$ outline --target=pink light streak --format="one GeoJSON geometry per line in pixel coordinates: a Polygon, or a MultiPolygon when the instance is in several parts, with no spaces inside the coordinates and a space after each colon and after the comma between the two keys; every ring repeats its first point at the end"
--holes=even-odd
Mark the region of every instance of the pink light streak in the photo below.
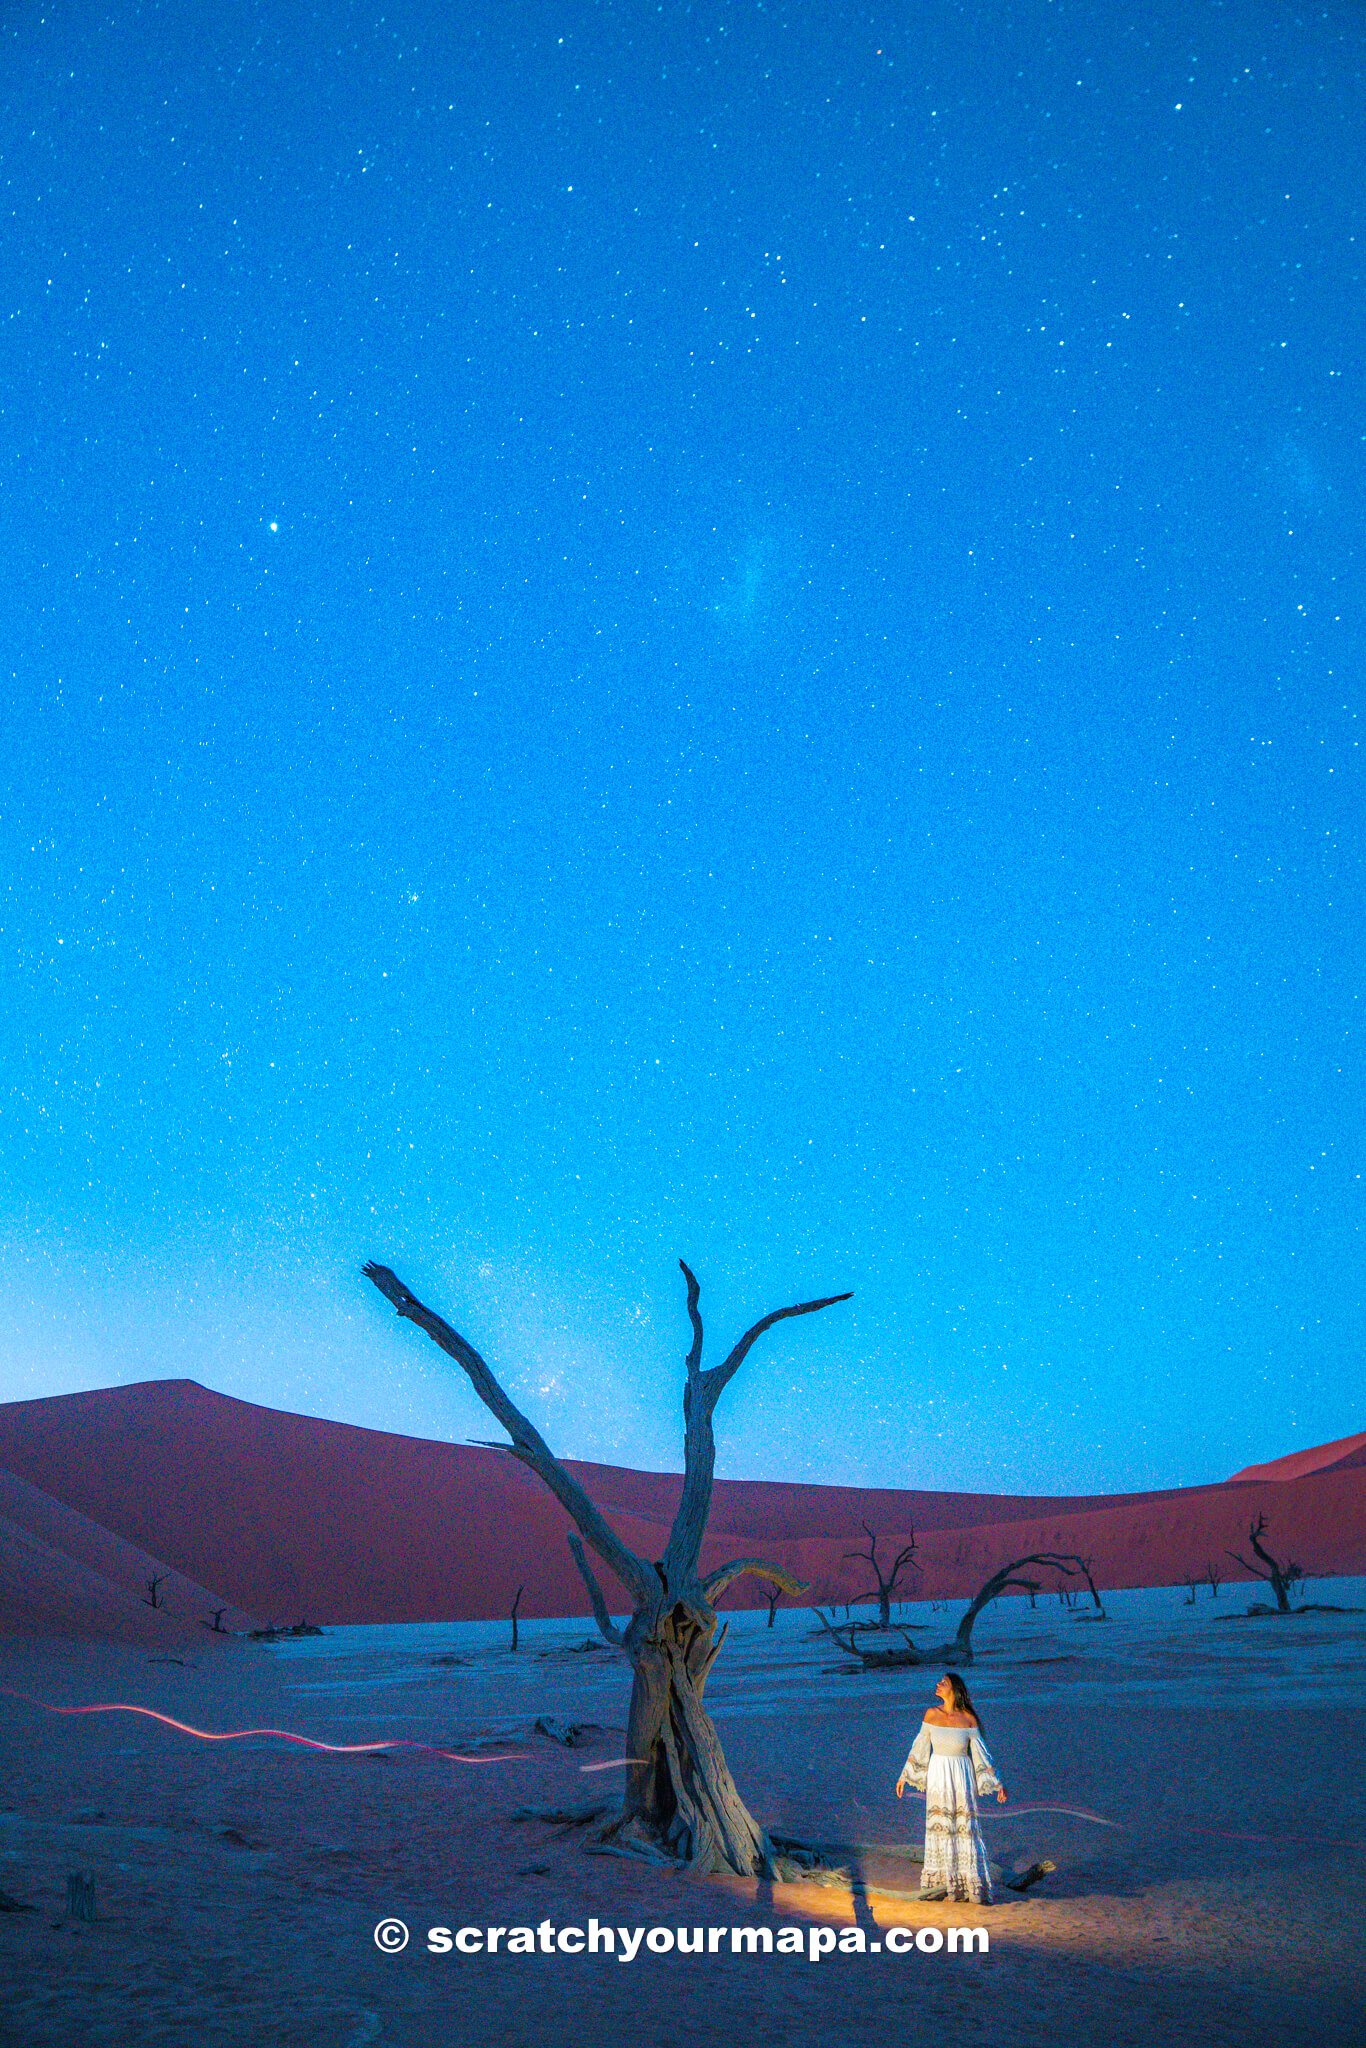
{"type": "MultiPolygon", "coordinates": [[[[182,1734],[206,1742],[231,1742],[264,1736],[330,1755],[374,1754],[403,1748],[469,1766],[481,1766],[534,1759],[534,1753],[511,1751],[498,1756],[472,1756],[401,1737],[354,1744],[334,1744],[286,1730],[268,1727],[221,1731],[206,1731],[144,1706],[121,1702],[60,1706],[10,1688],[0,1687],[0,1693],[62,1717],[121,1712],[145,1717],[182,1734]]],[[[1086,1810],[1051,1804],[1033,1803],[979,1811],[980,1820],[1005,1820],[1028,1814],[1059,1814],[1117,1830],[1132,1826],[1086,1810]]],[[[1287,1839],[1283,1836],[1206,1829],[1187,1826],[1187,1831],[1212,1839],[1244,1843],[1267,1843],[1287,1839]]],[[[640,1760],[624,1757],[578,1766],[582,1774],[623,1767],[640,1760]]],[[[1357,1850],[1366,1845],[1354,1842],[1330,1842],[1325,1847],[1357,1850]]]]}
{"type": "Polygon", "coordinates": [[[113,1713],[125,1713],[146,1717],[189,1737],[208,1742],[231,1742],[257,1737],[269,1737],[319,1752],[337,1755],[376,1753],[396,1749],[409,1749],[466,1765],[489,1765],[530,1759],[531,1752],[509,1752],[499,1756],[469,1756],[410,1739],[396,1738],[363,1743],[335,1744],[277,1728],[266,1727],[221,1731],[206,1731],[149,1708],[130,1703],[101,1703],[63,1707],[8,1688],[0,1688],[7,1695],[57,1715],[68,1716],[113,1713]]]}

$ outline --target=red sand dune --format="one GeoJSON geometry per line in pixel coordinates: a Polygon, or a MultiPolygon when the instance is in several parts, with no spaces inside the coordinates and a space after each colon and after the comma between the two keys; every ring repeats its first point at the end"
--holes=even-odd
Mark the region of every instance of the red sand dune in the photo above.
{"type": "MultiPolygon", "coordinates": [[[[199,1621],[209,1622],[225,1603],[134,1545],[53,1498],[12,1472],[0,1470],[0,1634],[44,1634],[117,1639],[163,1647],[200,1639],[199,1621]],[[150,1582],[159,1578],[156,1609],[148,1598],[150,1582]]],[[[251,1620],[244,1612],[227,1606],[220,1625],[239,1630],[251,1620]]]]}
{"type": "MultiPolygon", "coordinates": [[[[414,1439],[266,1409],[214,1393],[191,1381],[162,1381],[0,1406],[0,1464],[144,1555],[149,1572],[156,1557],[250,1613],[282,1621],[376,1622],[493,1617],[506,1613],[520,1584],[523,1614],[587,1614],[589,1604],[566,1545],[567,1518],[533,1475],[497,1450],[414,1439]]],[[[1222,1553],[1245,1546],[1249,1517],[1264,1510],[1276,1545],[1317,1574],[1366,1571],[1366,1467],[1349,1448],[1365,1438],[1346,1439],[1324,1470],[1154,1493],[1076,1498],[993,1496],[718,1480],[704,1563],[759,1552],[781,1561],[811,1583],[811,1598],[848,1599],[868,1590],[868,1569],[847,1557],[868,1522],[890,1548],[917,1531],[922,1595],[968,1596],[994,1566],[1033,1548],[1086,1554],[1101,1586],[1178,1583],[1214,1564],[1243,1577],[1222,1553]]],[[[660,1555],[680,1484],[677,1476],[578,1464],[573,1468],[625,1540],[648,1557],[660,1555]]],[[[726,1604],[756,1604],[763,1596],[755,1581],[742,1581],[726,1604]]],[[[620,1591],[607,1579],[608,1604],[620,1606],[620,1591]]]]}
{"type": "Polygon", "coordinates": [[[1254,1481],[1286,1481],[1301,1478],[1320,1471],[1366,1466],[1366,1432],[1297,1452],[1267,1463],[1248,1466],[1231,1476],[1230,1483],[1254,1481]]]}

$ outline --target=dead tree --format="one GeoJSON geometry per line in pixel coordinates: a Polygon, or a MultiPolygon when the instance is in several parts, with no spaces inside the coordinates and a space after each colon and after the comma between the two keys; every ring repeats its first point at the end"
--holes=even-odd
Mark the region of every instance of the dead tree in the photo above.
{"type": "Polygon", "coordinates": [[[214,1611],[212,1622],[201,1620],[199,1624],[214,1633],[223,1634],[231,1633],[223,1626],[223,1618],[227,1610],[223,1606],[214,1611]]]}
{"type": "Polygon", "coordinates": [[[960,1661],[970,1664],[973,1660],[971,1637],[975,1622],[985,1607],[1013,1587],[1035,1594],[1039,1589],[1040,1581],[1014,1577],[1024,1566],[1035,1565],[1055,1570],[1069,1577],[1084,1571],[1081,1558],[1053,1553],[1035,1553],[1021,1557],[1002,1567],[985,1582],[960,1621],[951,1650],[960,1661]]]}
{"type": "Polygon", "coordinates": [[[774,1586],[765,1596],[767,1604],[767,1626],[771,1630],[774,1626],[776,1609],[783,1592],[782,1586],[774,1586]]]}
{"type": "Polygon", "coordinates": [[[1278,1613],[1292,1613],[1291,1593],[1304,1580],[1303,1567],[1290,1560],[1283,1567],[1263,1545],[1260,1539],[1267,1529],[1265,1513],[1259,1513],[1255,1522],[1249,1526],[1248,1540],[1256,1558],[1261,1561],[1260,1566],[1235,1552],[1226,1552],[1254,1577],[1270,1584],[1275,1595],[1278,1613]]]}
{"type": "Polygon", "coordinates": [[[841,1630],[816,1607],[815,1612],[821,1629],[832,1637],[841,1650],[851,1657],[858,1659],[865,1669],[898,1668],[916,1665],[925,1660],[904,1629],[896,1631],[902,1636],[904,1648],[882,1645],[866,1647],[859,1642],[861,1624],[853,1624],[841,1630]]]}
{"type": "Polygon", "coordinates": [[[884,1630],[891,1629],[890,1606],[902,1571],[908,1569],[919,1570],[914,1561],[917,1545],[913,1529],[910,1533],[910,1541],[898,1552],[888,1571],[884,1572],[877,1555],[878,1538],[866,1522],[861,1522],[869,1541],[867,1550],[844,1552],[845,1560],[855,1559],[870,1565],[877,1582],[875,1591],[855,1596],[856,1602],[877,1599],[879,1611],[879,1626],[884,1630]]]}
{"type": "Polygon", "coordinates": [[[159,1611],[164,1611],[164,1602],[160,1595],[160,1588],[165,1582],[167,1574],[159,1574],[146,1580],[146,1590],[143,1597],[144,1603],[159,1611]]]}
{"type": "Polygon", "coordinates": [[[511,1651],[516,1654],[519,1644],[518,1613],[521,1599],[525,1590],[524,1585],[520,1585],[513,1601],[510,1614],[511,1626],[511,1651]]]}
{"type": "Polygon", "coordinates": [[[1212,1562],[1207,1562],[1206,1571],[1206,1579],[1210,1587],[1212,1597],[1218,1599],[1220,1592],[1222,1579],[1212,1562]]]}
{"type": "Polygon", "coordinates": [[[737,1578],[752,1573],[795,1595],[803,1586],[777,1564],[754,1558],[737,1558],[704,1574],[699,1564],[715,1476],[714,1410],[757,1338],[781,1320],[816,1312],[851,1297],[847,1293],[781,1308],[763,1317],[744,1334],[720,1364],[703,1371],[699,1283],[682,1261],[692,1335],[683,1396],[685,1467],[680,1500],[662,1559],[643,1559],[622,1540],[466,1340],[414,1296],[389,1268],[370,1263],[363,1270],[402,1318],[412,1321],[462,1367],[478,1395],[512,1440],[500,1446],[538,1475],[577,1527],[568,1539],[602,1636],[627,1656],[633,1672],[623,1810],[603,1830],[613,1847],[695,1870],[753,1876],[783,1874],[773,1844],[740,1799],[703,1700],[705,1681],[725,1638],[714,1603],[737,1578]],[[626,1592],[632,1612],[624,1629],[612,1621],[606,1597],[585,1553],[585,1541],[626,1592]]]}
{"type": "Polygon", "coordinates": [[[1093,1557],[1079,1558],[1076,1562],[1086,1580],[1092,1599],[1095,1611],[1093,1618],[1099,1620],[1108,1618],[1093,1577],[1092,1568],[1093,1557]]]}

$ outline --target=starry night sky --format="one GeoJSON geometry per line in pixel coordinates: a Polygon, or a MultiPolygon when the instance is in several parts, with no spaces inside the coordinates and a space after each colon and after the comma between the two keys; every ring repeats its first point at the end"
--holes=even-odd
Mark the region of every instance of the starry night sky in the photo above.
{"type": "Polygon", "coordinates": [[[1359,6],[952,4],[636,0],[96,5],[11,6],[0,29],[0,533],[5,721],[0,771],[0,1399],[183,1373],[256,1401],[427,1435],[492,1433],[464,1381],[358,1277],[380,1258],[463,1327],[565,1453],[677,1469],[686,1256],[717,1345],[778,1303],[852,1287],[853,1303],[778,1331],[753,1353],[719,1417],[724,1474],[1069,1491],[1192,1482],[1362,1427],[1363,1229],[1363,254],[1366,244],[1366,24],[1359,6]]]}

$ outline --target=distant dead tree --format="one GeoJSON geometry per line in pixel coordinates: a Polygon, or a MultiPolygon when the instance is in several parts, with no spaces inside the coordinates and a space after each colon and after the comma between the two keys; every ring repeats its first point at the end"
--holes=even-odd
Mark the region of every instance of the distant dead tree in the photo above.
{"type": "Polygon", "coordinates": [[[1187,1597],[1183,1604],[1194,1606],[1196,1602],[1196,1594],[1199,1581],[1193,1577],[1186,1581],[1187,1587],[1187,1597]]]}
{"type": "Polygon", "coordinates": [[[1206,1571],[1206,1580],[1210,1587],[1212,1598],[1218,1598],[1220,1593],[1222,1579],[1212,1562],[1207,1562],[1206,1571]]]}
{"type": "Polygon", "coordinates": [[[767,1604],[767,1626],[771,1630],[774,1626],[776,1609],[783,1592],[782,1586],[773,1586],[765,1596],[767,1604]]]}
{"type": "Polygon", "coordinates": [[[143,1597],[144,1603],[157,1610],[164,1611],[164,1601],[160,1595],[160,1588],[165,1582],[167,1574],[159,1574],[146,1580],[146,1589],[143,1597]]]}
{"type": "Polygon", "coordinates": [[[876,1599],[879,1610],[879,1626],[884,1630],[891,1629],[890,1606],[903,1570],[920,1570],[915,1564],[917,1544],[913,1528],[908,1543],[897,1553],[888,1570],[884,1571],[877,1554],[878,1538],[865,1520],[861,1524],[869,1540],[867,1549],[843,1553],[846,1560],[856,1560],[869,1564],[876,1578],[876,1589],[854,1597],[856,1602],[876,1599]]]}
{"type": "Polygon", "coordinates": [[[960,1662],[973,1662],[971,1637],[974,1625],[984,1608],[1012,1588],[1034,1593],[1040,1589],[1040,1581],[1015,1577],[1024,1567],[1033,1565],[1053,1570],[1069,1577],[1079,1574],[1086,1575],[1084,1562],[1077,1556],[1052,1553],[1034,1553],[1012,1560],[988,1578],[960,1620],[951,1651],[960,1662]]]}
{"type": "Polygon", "coordinates": [[[692,1335],[683,1396],[685,1468],[679,1504],[661,1560],[642,1558],[617,1535],[588,1495],[510,1398],[473,1346],[414,1296],[390,1269],[370,1262],[364,1272],[400,1315],[415,1324],[464,1369],[477,1395],[506,1431],[511,1443],[498,1445],[538,1475],[577,1527],[568,1539],[602,1636],[629,1659],[633,1673],[623,1810],[603,1828],[602,1846],[702,1872],[781,1876],[790,1869],[742,1802],[703,1700],[705,1681],[725,1639],[714,1602],[744,1573],[759,1576],[795,1595],[804,1588],[778,1564],[741,1557],[702,1574],[699,1562],[713,1491],[715,1452],[713,1418],[718,1401],[758,1338],[781,1320],[817,1312],[851,1297],[845,1293],[771,1311],[747,1330],[719,1365],[703,1371],[699,1281],[682,1261],[692,1335]],[[612,1622],[604,1592],[585,1555],[585,1541],[625,1589],[633,1611],[625,1629],[612,1622]]]}
{"type": "Polygon", "coordinates": [[[1271,1584],[1279,1613],[1292,1613],[1291,1596],[1295,1588],[1303,1582],[1305,1575],[1303,1567],[1290,1560],[1284,1566],[1266,1549],[1260,1540],[1268,1525],[1264,1513],[1259,1513],[1255,1522],[1249,1525],[1248,1541],[1260,1565],[1253,1563],[1240,1553],[1229,1551],[1229,1555],[1254,1577],[1271,1584]]]}
{"type": "Polygon", "coordinates": [[[905,1630],[901,1630],[905,1647],[864,1647],[860,1642],[858,1625],[841,1630],[816,1609],[821,1626],[848,1655],[859,1660],[866,1669],[899,1668],[930,1662],[973,1663],[972,1630],[983,1609],[1012,1588],[1034,1595],[1040,1590],[1042,1581],[1015,1576],[1026,1566],[1035,1565],[1069,1576],[1089,1576],[1085,1562],[1078,1556],[1054,1553],[1035,1553],[1015,1559],[989,1576],[961,1619],[953,1642],[923,1649],[913,1644],[905,1630]]]}
{"type": "Polygon", "coordinates": [[[1096,1580],[1092,1575],[1092,1566],[1096,1561],[1093,1556],[1079,1556],[1077,1563],[1081,1569],[1081,1575],[1092,1591],[1092,1601],[1096,1607],[1096,1614],[1091,1618],[1097,1622],[1107,1622],[1111,1619],[1106,1612],[1102,1598],[1096,1589],[1096,1580]]]}
{"type": "Polygon", "coordinates": [[[224,1634],[231,1633],[223,1626],[223,1618],[227,1610],[224,1606],[215,1610],[211,1621],[205,1621],[201,1619],[200,1624],[213,1633],[224,1634]]]}
{"type": "Polygon", "coordinates": [[[521,1599],[525,1590],[524,1585],[519,1585],[516,1595],[512,1603],[510,1615],[511,1625],[511,1649],[513,1653],[517,1652],[519,1643],[518,1614],[521,1599]]]}

